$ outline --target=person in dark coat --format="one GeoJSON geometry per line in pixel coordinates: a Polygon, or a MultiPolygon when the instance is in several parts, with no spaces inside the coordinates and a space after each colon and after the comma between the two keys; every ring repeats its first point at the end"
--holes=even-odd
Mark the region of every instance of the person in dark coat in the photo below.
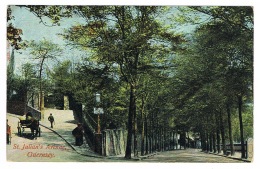
{"type": "Polygon", "coordinates": [[[49,120],[51,124],[51,128],[53,128],[54,118],[52,114],[52,112],[48,118],[48,120],[49,120]]]}
{"type": "Polygon", "coordinates": [[[81,146],[83,143],[83,139],[84,131],[83,127],[81,123],[78,123],[76,128],[72,131],[73,136],[75,137],[75,142],[76,146],[81,146]]]}

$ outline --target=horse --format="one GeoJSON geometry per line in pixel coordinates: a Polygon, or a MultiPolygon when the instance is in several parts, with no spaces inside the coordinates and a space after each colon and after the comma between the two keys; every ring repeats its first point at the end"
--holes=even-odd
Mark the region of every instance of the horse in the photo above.
{"type": "Polygon", "coordinates": [[[38,130],[40,130],[39,125],[39,121],[34,118],[32,118],[31,121],[31,123],[29,127],[30,127],[32,136],[32,139],[37,139],[37,137],[40,131],[38,130]]]}

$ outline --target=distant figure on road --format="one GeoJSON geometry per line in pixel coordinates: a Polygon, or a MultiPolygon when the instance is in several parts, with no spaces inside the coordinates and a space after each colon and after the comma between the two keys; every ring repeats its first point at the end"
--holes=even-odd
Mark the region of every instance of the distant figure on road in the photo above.
{"type": "Polygon", "coordinates": [[[83,143],[83,139],[84,131],[83,127],[81,123],[78,123],[76,128],[72,131],[72,134],[75,138],[75,142],[76,146],[81,146],[83,143]]]}
{"type": "Polygon", "coordinates": [[[52,114],[52,112],[48,118],[48,120],[49,120],[51,124],[51,128],[53,128],[54,118],[52,114]]]}

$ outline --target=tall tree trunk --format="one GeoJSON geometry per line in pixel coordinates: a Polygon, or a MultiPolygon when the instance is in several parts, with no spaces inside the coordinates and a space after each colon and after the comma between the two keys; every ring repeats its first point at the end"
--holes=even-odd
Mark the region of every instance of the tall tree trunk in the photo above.
{"type": "Polygon", "coordinates": [[[242,95],[238,95],[238,107],[239,115],[240,131],[241,147],[241,158],[245,158],[245,153],[244,138],[243,126],[242,113],[242,95]]]}
{"type": "Polygon", "coordinates": [[[148,154],[148,148],[149,144],[148,139],[148,121],[147,114],[145,114],[145,142],[146,142],[145,146],[146,144],[145,149],[145,154],[148,154]]]}
{"type": "Polygon", "coordinates": [[[202,151],[205,151],[206,150],[205,141],[205,135],[204,131],[201,131],[200,133],[201,147],[202,151]]]}
{"type": "Polygon", "coordinates": [[[160,151],[160,143],[159,145],[160,141],[160,131],[159,124],[158,113],[156,110],[155,114],[156,124],[156,128],[155,132],[156,130],[155,139],[155,149],[156,151],[160,151]]]}
{"type": "Polygon", "coordinates": [[[165,151],[165,129],[166,128],[162,127],[162,151],[165,151]]]}
{"type": "Polygon", "coordinates": [[[217,114],[217,111],[215,114],[216,125],[216,129],[217,143],[217,151],[219,154],[221,150],[220,143],[220,131],[219,118],[217,114]]]}
{"type": "Polygon", "coordinates": [[[41,118],[44,119],[44,113],[42,111],[44,107],[43,102],[43,98],[42,83],[42,77],[43,65],[45,60],[45,56],[44,55],[40,64],[40,74],[39,78],[40,82],[40,94],[39,98],[40,96],[39,101],[39,109],[41,113],[41,118]]]}
{"type": "Polygon", "coordinates": [[[162,128],[160,126],[159,131],[159,136],[158,134],[159,138],[158,136],[159,143],[158,146],[159,144],[159,149],[157,150],[161,151],[162,149],[162,128]]]}
{"type": "Polygon", "coordinates": [[[222,144],[223,154],[226,154],[226,146],[225,135],[225,131],[223,119],[223,115],[221,111],[220,112],[220,124],[221,132],[222,144]]]}
{"type": "Polygon", "coordinates": [[[28,97],[27,94],[28,96],[28,91],[26,83],[27,83],[27,80],[25,80],[25,84],[24,93],[24,112],[26,115],[27,111],[27,101],[28,97]]]}
{"type": "Polygon", "coordinates": [[[141,142],[141,155],[143,156],[144,155],[145,145],[145,120],[144,105],[144,99],[142,96],[141,114],[141,117],[142,127],[141,142]]]}
{"type": "Polygon", "coordinates": [[[206,149],[208,153],[209,151],[209,135],[207,131],[206,136],[206,149]]]}
{"type": "Polygon", "coordinates": [[[134,114],[133,118],[134,116],[134,132],[133,130],[134,134],[134,157],[137,157],[138,155],[138,149],[137,151],[138,146],[136,145],[138,145],[137,136],[137,117],[136,110],[135,108],[134,114]]]}
{"type": "Polygon", "coordinates": [[[150,139],[149,144],[150,142],[149,147],[149,153],[152,153],[153,151],[153,146],[152,148],[153,144],[153,117],[152,119],[153,115],[153,113],[152,111],[150,116],[149,120],[150,118],[149,122],[150,126],[149,124],[150,127],[149,132],[149,141],[150,139]]]}
{"type": "Polygon", "coordinates": [[[229,134],[229,139],[231,151],[231,155],[234,155],[235,152],[234,151],[233,137],[232,132],[231,115],[230,106],[231,105],[227,104],[227,108],[228,120],[229,134]]]}
{"type": "Polygon", "coordinates": [[[151,129],[152,135],[152,143],[151,144],[152,148],[152,152],[156,151],[155,150],[156,139],[155,130],[156,129],[155,122],[155,117],[154,119],[155,116],[153,111],[152,113],[152,125],[151,129]]]}
{"type": "Polygon", "coordinates": [[[183,135],[183,139],[184,149],[186,149],[186,132],[184,130],[183,135]]]}
{"type": "Polygon", "coordinates": [[[173,139],[172,144],[173,148],[172,148],[174,151],[175,147],[175,132],[173,130],[172,139],[173,139]]]}
{"type": "Polygon", "coordinates": [[[127,142],[125,156],[126,159],[131,159],[131,155],[132,149],[131,151],[132,141],[133,124],[133,117],[135,113],[136,109],[136,98],[135,93],[136,95],[136,90],[134,85],[130,85],[130,101],[128,117],[128,129],[127,142]]]}
{"type": "Polygon", "coordinates": [[[176,151],[178,148],[178,129],[176,129],[176,144],[175,142],[176,146],[176,151]]]}
{"type": "Polygon", "coordinates": [[[187,131],[188,143],[187,147],[190,148],[190,142],[189,133],[187,131]]]}
{"type": "Polygon", "coordinates": [[[163,130],[164,136],[164,141],[163,144],[164,142],[163,146],[165,152],[167,148],[167,135],[168,137],[166,127],[164,127],[164,132],[163,130]]]}
{"type": "Polygon", "coordinates": [[[216,145],[216,133],[214,132],[212,132],[213,138],[213,152],[216,153],[217,152],[216,145]]]}
{"type": "Polygon", "coordinates": [[[212,132],[210,132],[209,137],[209,144],[210,142],[209,146],[210,144],[209,151],[212,152],[213,150],[213,139],[212,132]]]}

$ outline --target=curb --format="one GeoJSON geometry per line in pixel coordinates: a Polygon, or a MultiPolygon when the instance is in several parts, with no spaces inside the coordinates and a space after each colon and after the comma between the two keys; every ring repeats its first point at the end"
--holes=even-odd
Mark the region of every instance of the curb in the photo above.
{"type": "Polygon", "coordinates": [[[242,161],[250,163],[252,162],[249,160],[236,157],[224,155],[222,154],[218,154],[210,152],[206,152],[202,151],[202,152],[215,155],[225,157],[230,159],[242,161]]]}
{"type": "MultiPolygon", "coordinates": [[[[140,161],[144,159],[146,159],[153,156],[157,154],[158,153],[149,154],[144,156],[132,157],[130,158],[132,159],[126,159],[123,157],[109,156],[93,155],[84,154],[78,151],[77,150],[73,145],[68,142],[65,138],[56,131],[47,126],[40,123],[39,125],[51,131],[65,141],[74,151],[80,155],[94,158],[107,159],[121,160],[132,161],[140,161]]],[[[11,116],[19,119],[20,118],[16,116],[18,115],[8,114],[11,116]]]]}
{"type": "Polygon", "coordinates": [[[91,157],[95,158],[108,159],[120,160],[124,160],[131,161],[131,160],[136,161],[140,161],[144,159],[146,159],[153,156],[157,154],[158,153],[149,154],[145,156],[132,157],[131,159],[127,159],[114,156],[109,156],[111,157],[106,156],[94,155],[83,154],[77,151],[74,146],[69,143],[65,138],[56,131],[42,124],[40,124],[41,126],[46,128],[52,131],[53,132],[65,141],[75,152],[83,156],[91,157]]]}
{"type": "Polygon", "coordinates": [[[150,154],[143,156],[131,157],[131,159],[126,159],[123,157],[118,157],[114,156],[104,157],[107,159],[114,159],[123,160],[132,161],[130,160],[135,161],[140,161],[144,159],[146,159],[155,155],[157,155],[157,153],[152,153],[154,154],[150,154]]]}
{"type": "Polygon", "coordinates": [[[67,140],[56,131],[42,124],[39,125],[43,127],[44,127],[49,130],[50,130],[64,140],[74,151],[83,156],[91,157],[96,158],[105,158],[103,156],[97,155],[92,155],[84,154],[80,152],[78,152],[74,146],[70,144],[67,140]]]}
{"type": "Polygon", "coordinates": [[[146,159],[154,156],[158,154],[156,153],[152,153],[154,154],[149,154],[145,156],[139,156],[140,158],[140,160],[146,159]]]}

